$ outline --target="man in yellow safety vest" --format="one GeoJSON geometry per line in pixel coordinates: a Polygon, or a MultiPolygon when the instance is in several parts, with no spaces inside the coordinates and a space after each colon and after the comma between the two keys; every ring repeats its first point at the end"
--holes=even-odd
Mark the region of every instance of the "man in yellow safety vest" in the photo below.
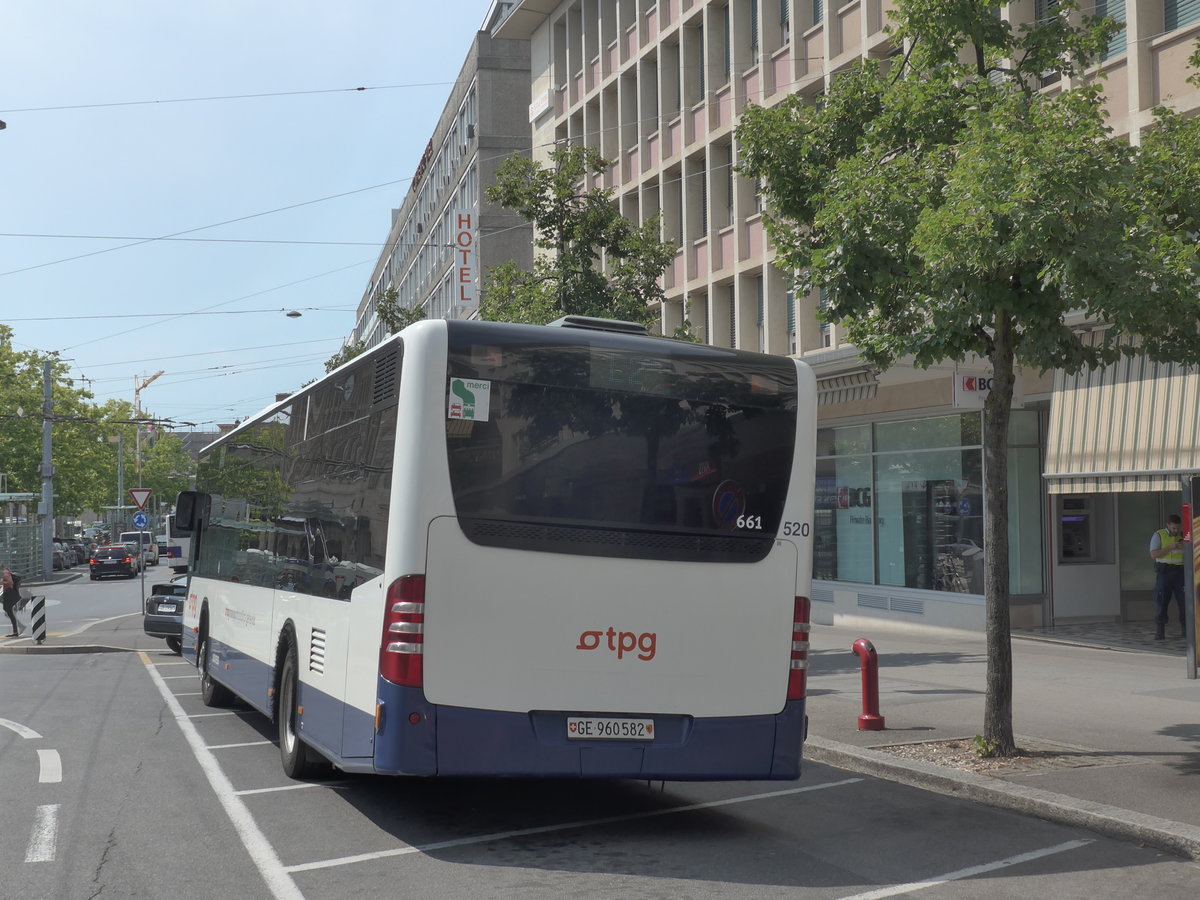
{"type": "Polygon", "coordinates": [[[1154,597],[1155,601],[1156,640],[1164,640],[1171,599],[1174,595],[1178,606],[1181,637],[1186,636],[1183,586],[1184,580],[1184,544],[1182,540],[1180,516],[1172,514],[1167,517],[1165,528],[1157,530],[1152,536],[1150,544],[1150,556],[1155,560],[1156,580],[1154,597]]]}

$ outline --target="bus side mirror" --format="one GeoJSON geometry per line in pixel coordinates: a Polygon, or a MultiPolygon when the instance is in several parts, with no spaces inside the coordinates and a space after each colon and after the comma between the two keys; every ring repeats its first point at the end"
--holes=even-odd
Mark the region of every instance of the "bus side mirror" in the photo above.
{"type": "Polygon", "coordinates": [[[173,534],[182,537],[192,536],[199,526],[201,520],[207,518],[210,498],[207,494],[195,491],[181,491],[177,496],[175,507],[175,514],[173,534]]]}

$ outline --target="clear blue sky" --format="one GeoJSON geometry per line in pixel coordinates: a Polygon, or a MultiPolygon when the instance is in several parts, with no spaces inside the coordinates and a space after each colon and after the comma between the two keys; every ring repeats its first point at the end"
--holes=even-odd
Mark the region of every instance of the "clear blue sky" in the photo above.
{"type": "Polygon", "coordinates": [[[486,0],[338,0],[201,0],[190,4],[153,0],[46,0],[7,4],[0,68],[0,222],[0,320],[14,328],[16,348],[60,352],[101,402],[112,396],[133,401],[134,378],[166,372],[141,393],[145,412],[205,427],[247,416],[318,375],[354,325],[354,312],[390,224],[390,210],[399,206],[489,4],[486,0]]]}

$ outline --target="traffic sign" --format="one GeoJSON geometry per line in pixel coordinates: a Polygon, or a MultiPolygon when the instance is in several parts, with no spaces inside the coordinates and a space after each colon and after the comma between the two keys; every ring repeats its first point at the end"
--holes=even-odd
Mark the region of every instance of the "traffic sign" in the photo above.
{"type": "Polygon", "coordinates": [[[138,488],[130,488],[129,493],[135,502],[139,510],[144,509],[147,501],[152,492],[152,489],[138,488]]]}
{"type": "Polygon", "coordinates": [[[137,529],[142,530],[146,529],[148,522],[148,518],[145,512],[140,511],[135,513],[132,519],[133,524],[137,529]]]}

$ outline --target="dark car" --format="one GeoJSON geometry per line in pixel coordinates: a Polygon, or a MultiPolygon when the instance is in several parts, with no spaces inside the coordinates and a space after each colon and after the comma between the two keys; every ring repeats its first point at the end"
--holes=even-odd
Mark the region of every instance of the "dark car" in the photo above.
{"type": "Polygon", "coordinates": [[[140,571],[139,560],[135,555],[136,551],[124,544],[99,547],[89,559],[90,579],[95,580],[108,575],[124,575],[132,578],[140,571]]]}
{"type": "Polygon", "coordinates": [[[187,595],[186,578],[170,583],[156,584],[152,586],[151,593],[146,602],[144,617],[144,631],[147,635],[165,638],[169,648],[177,654],[181,652],[183,606],[187,595]]]}

